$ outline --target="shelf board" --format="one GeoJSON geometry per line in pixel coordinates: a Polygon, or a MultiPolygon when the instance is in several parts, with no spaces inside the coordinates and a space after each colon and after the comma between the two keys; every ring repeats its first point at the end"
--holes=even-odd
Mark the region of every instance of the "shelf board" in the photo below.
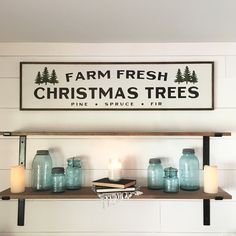
{"type": "Polygon", "coordinates": [[[132,131],[134,132],[124,131],[111,131],[105,132],[103,131],[99,132],[100,131],[94,132],[89,132],[75,131],[71,132],[67,131],[58,131],[54,132],[44,131],[22,131],[6,132],[2,132],[1,130],[0,135],[7,136],[25,136],[29,135],[36,136],[84,136],[203,136],[216,137],[227,136],[231,136],[231,132],[140,132],[142,131],[138,132],[132,131]]]}
{"type": "MultiPolygon", "coordinates": [[[[92,191],[91,187],[83,187],[79,190],[68,190],[63,193],[53,193],[49,191],[40,191],[34,192],[29,186],[24,193],[16,194],[11,193],[9,188],[5,190],[0,193],[0,198],[4,200],[17,199],[21,198],[22,199],[98,199],[97,195],[92,191]]],[[[165,193],[161,190],[150,190],[145,187],[142,187],[141,190],[143,193],[142,195],[132,197],[135,199],[220,199],[218,200],[227,199],[232,199],[231,195],[220,188],[217,194],[208,194],[203,192],[203,188],[201,188],[197,191],[185,191],[181,190],[177,193],[165,193]]]]}
{"type": "Polygon", "coordinates": [[[142,189],[143,193],[144,194],[140,196],[140,198],[147,199],[217,199],[232,199],[232,196],[221,188],[220,187],[217,194],[210,194],[204,193],[203,188],[202,186],[198,191],[185,191],[181,190],[177,193],[166,193],[161,190],[150,190],[146,188],[144,188],[142,189]]]}

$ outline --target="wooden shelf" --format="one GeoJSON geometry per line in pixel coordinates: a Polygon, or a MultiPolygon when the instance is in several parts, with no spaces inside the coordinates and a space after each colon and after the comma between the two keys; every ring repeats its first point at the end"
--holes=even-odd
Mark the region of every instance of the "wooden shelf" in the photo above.
{"type": "Polygon", "coordinates": [[[100,131],[94,132],[86,132],[76,131],[72,132],[66,131],[51,132],[43,131],[24,131],[6,132],[0,131],[0,135],[7,136],[25,136],[29,135],[36,136],[84,136],[206,136],[213,137],[230,136],[232,132],[138,132],[118,131],[98,132],[100,131]]]}
{"type": "MultiPolygon", "coordinates": [[[[11,193],[9,188],[0,193],[0,197],[4,200],[17,199],[98,199],[97,195],[92,191],[91,187],[84,187],[79,190],[68,190],[63,193],[53,193],[49,191],[38,191],[36,192],[32,191],[32,188],[26,188],[26,191],[24,193],[16,194],[11,193]]],[[[231,195],[223,190],[224,189],[219,188],[219,192],[216,194],[208,194],[203,192],[203,188],[197,191],[184,191],[182,190],[177,193],[165,193],[161,190],[150,190],[145,187],[142,187],[141,190],[143,193],[142,195],[132,197],[135,199],[216,199],[220,200],[227,199],[232,199],[231,195]]]]}

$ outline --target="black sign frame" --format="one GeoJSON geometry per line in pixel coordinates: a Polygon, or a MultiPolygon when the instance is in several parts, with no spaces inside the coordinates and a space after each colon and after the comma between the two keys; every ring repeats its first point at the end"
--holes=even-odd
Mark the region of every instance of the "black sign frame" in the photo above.
{"type": "Polygon", "coordinates": [[[20,110],[23,111],[191,111],[210,110],[214,110],[214,61],[173,61],[167,62],[169,61],[161,62],[50,62],[52,61],[46,62],[37,62],[32,61],[28,62],[20,62],[20,110]],[[146,65],[144,64],[151,65],[182,64],[210,64],[211,66],[211,106],[207,107],[199,108],[183,108],[179,107],[173,108],[151,108],[153,109],[147,108],[34,108],[30,108],[24,107],[23,98],[23,69],[24,65],[30,65],[34,65],[40,64],[51,65],[53,64],[58,65],[146,65]]]}

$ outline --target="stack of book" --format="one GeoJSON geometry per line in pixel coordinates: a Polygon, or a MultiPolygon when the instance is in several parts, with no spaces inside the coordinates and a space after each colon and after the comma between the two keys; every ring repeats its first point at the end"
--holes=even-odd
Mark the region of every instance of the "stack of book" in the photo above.
{"type": "Polygon", "coordinates": [[[131,192],[136,190],[135,186],[136,182],[136,180],[128,179],[122,179],[118,181],[115,182],[111,181],[107,178],[101,178],[103,179],[99,179],[92,182],[94,190],[97,192],[95,193],[103,193],[122,192],[131,192]]]}

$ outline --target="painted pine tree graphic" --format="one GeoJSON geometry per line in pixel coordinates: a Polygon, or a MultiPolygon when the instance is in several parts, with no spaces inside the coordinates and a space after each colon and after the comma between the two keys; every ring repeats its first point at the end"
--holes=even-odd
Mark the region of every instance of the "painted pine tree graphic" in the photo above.
{"type": "Polygon", "coordinates": [[[181,70],[179,68],[176,75],[176,79],[177,80],[173,81],[179,84],[183,82],[184,82],[181,70]]]}
{"type": "Polygon", "coordinates": [[[178,68],[177,74],[176,75],[176,79],[173,81],[179,84],[183,82],[186,82],[186,84],[191,83],[195,84],[196,83],[198,82],[198,78],[196,73],[194,69],[192,72],[192,74],[188,66],[186,66],[183,74],[182,75],[181,69],[178,68]]]}
{"type": "Polygon", "coordinates": [[[191,77],[191,82],[194,84],[198,82],[198,79],[196,74],[194,70],[193,71],[191,77]]]}
{"type": "Polygon", "coordinates": [[[42,73],[39,71],[38,71],[35,81],[36,84],[41,85],[39,84],[43,84],[47,85],[49,83],[54,85],[58,83],[59,83],[59,82],[55,69],[52,70],[51,75],[50,74],[47,67],[45,67],[42,73]]]}
{"type": "Polygon", "coordinates": [[[186,82],[187,85],[189,81],[190,83],[191,81],[191,73],[188,66],[186,66],[185,69],[183,78],[184,82],[186,82]]]}
{"type": "Polygon", "coordinates": [[[45,67],[42,75],[42,81],[46,86],[48,82],[49,83],[50,82],[49,78],[49,74],[48,69],[49,68],[45,67]]]}
{"type": "Polygon", "coordinates": [[[35,83],[39,85],[43,83],[42,78],[40,71],[39,71],[36,77],[35,82],[35,83]]]}
{"type": "Polygon", "coordinates": [[[58,79],[57,81],[57,76],[55,70],[56,69],[53,69],[51,74],[50,81],[48,81],[54,85],[57,83],[59,83],[58,79]]]}

